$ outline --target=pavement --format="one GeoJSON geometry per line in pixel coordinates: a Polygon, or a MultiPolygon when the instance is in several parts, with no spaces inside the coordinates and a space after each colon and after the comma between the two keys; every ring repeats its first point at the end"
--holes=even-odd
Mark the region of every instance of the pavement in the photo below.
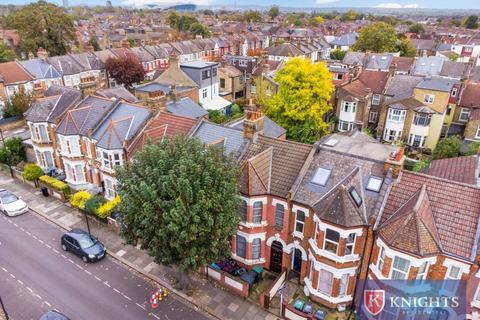
{"type": "Polygon", "coordinates": [[[63,252],[60,245],[60,238],[64,232],[55,225],[44,220],[32,212],[16,217],[0,216],[0,276],[1,282],[0,293],[3,298],[5,307],[11,319],[26,320],[37,320],[43,314],[54,308],[72,319],[173,319],[196,319],[207,320],[203,313],[196,310],[174,296],[167,296],[156,309],[152,309],[149,303],[150,293],[158,289],[152,283],[140,277],[109,256],[99,262],[86,264],[78,257],[68,252],[63,252]]]}
{"type": "MultiPolygon", "coordinates": [[[[178,299],[195,306],[204,311],[205,314],[215,318],[237,320],[241,319],[256,320],[273,320],[279,318],[260,307],[239,296],[234,294],[196,274],[191,276],[192,285],[197,289],[192,293],[188,294],[175,288],[174,284],[177,271],[165,266],[157,264],[147,253],[139,248],[124,244],[122,240],[115,231],[106,225],[91,219],[90,224],[91,232],[105,244],[110,257],[121,262],[151,280],[165,287],[175,295],[178,299]]],[[[15,193],[23,199],[35,213],[65,229],[78,228],[86,229],[85,217],[77,210],[51,197],[43,197],[38,189],[34,189],[29,185],[14,179],[6,172],[0,170],[0,188],[5,188],[15,193]]],[[[0,296],[5,296],[0,289],[0,296]]],[[[191,319],[186,316],[181,319],[191,319]]],[[[110,319],[123,319],[111,317],[110,319]]],[[[128,318],[132,319],[144,319],[142,318],[128,318]]]]}

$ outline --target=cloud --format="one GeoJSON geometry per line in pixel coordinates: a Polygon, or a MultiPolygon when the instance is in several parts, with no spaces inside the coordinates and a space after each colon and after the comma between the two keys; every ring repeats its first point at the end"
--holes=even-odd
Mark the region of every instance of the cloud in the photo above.
{"type": "MultiPolygon", "coordinates": [[[[142,7],[148,5],[155,5],[162,6],[183,4],[181,3],[170,0],[124,0],[120,3],[125,6],[129,6],[142,7]]],[[[188,0],[190,1],[184,3],[199,5],[207,5],[211,3],[211,0],[188,0]]]]}
{"type": "Polygon", "coordinates": [[[319,4],[326,4],[336,2],[340,0],[316,0],[316,3],[319,4]]]}
{"type": "Polygon", "coordinates": [[[381,8],[395,9],[408,8],[417,8],[420,6],[417,4],[408,4],[404,5],[397,3],[381,3],[376,6],[377,8],[381,8]]]}

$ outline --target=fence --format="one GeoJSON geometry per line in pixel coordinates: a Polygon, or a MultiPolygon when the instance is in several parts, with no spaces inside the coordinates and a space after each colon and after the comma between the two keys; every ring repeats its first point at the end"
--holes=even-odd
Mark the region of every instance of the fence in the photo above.
{"type": "Polygon", "coordinates": [[[285,282],[286,278],[286,271],[283,271],[275,280],[269,288],[264,292],[260,295],[260,305],[267,309],[269,308],[269,304],[272,298],[274,297],[285,282]]]}
{"type": "Polygon", "coordinates": [[[284,319],[291,320],[313,320],[315,319],[312,314],[307,314],[297,310],[292,306],[288,305],[288,303],[284,302],[281,307],[282,309],[282,316],[284,319]]]}
{"type": "Polygon", "coordinates": [[[206,274],[208,279],[212,279],[231,291],[245,298],[249,296],[249,284],[241,279],[232,277],[231,275],[221,270],[216,270],[210,267],[201,267],[201,273],[206,274]]]}

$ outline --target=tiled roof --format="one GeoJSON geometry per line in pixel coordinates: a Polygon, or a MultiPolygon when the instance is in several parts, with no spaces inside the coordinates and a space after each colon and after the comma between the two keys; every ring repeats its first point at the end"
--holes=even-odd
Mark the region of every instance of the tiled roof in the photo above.
{"type": "Polygon", "coordinates": [[[187,135],[197,123],[197,120],[179,116],[168,113],[160,112],[146,124],[142,130],[134,139],[127,149],[130,157],[137,151],[142,150],[147,141],[154,143],[166,136],[171,137],[180,134],[187,135]]]}
{"type": "Polygon", "coordinates": [[[96,94],[105,98],[112,99],[122,99],[128,102],[133,103],[137,102],[138,100],[133,94],[124,87],[122,86],[117,86],[119,87],[115,87],[106,89],[102,89],[97,91],[96,94]]]}
{"type": "Polygon", "coordinates": [[[467,83],[462,90],[461,93],[459,104],[460,106],[467,107],[480,106],[480,83],[467,83]]]}
{"type": "Polygon", "coordinates": [[[0,65],[0,76],[2,77],[5,84],[6,85],[22,82],[28,82],[33,80],[32,76],[31,76],[16,62],[7,62],[0,65]]]}
{"type": "Polygon", "coordinates": [[[56,70],[54,66],[50,65],[46,60],[40,59],[30,59],[32,60],[19,61],[20,64],[32,75],[37,79],[43,79],[60,78],[61,74],[56,70]]]}
{"type": "Polygon", "coordinates": [[[272,176],[273,147],[270,147],[244,162],[241,168],[241,182],[240,189],[243,194],[254,195],[262,195],[267,194],[270,192],[272,176]]]}
{"type": "Polygon", "coordinates": [[[349,65],[355,65],[362,66],[364,65],[364,61],[366,57],[366,54],[362,52],[358,52],[348,51],[342,61],[342,63],[349,65]]]}
{"type": "Polygon", "coordinates": [[[478,239],[477,240],[478,225],[480,214],[480,189],[476,187],[422,174],[403,171],[400,177],[400,181],[394,184],[388,196],[379,224],[381,226],[403,206],[405,206],[413,196],[415,196],[424,185],[428,198],[435,225],[438,232],[438,236],[442,252],[471,261],[475,258],[478,239]]]}
{"type": "Polygon", "coordinates": [[[190,87],[197,87],[197,85],[186,73],[182,71],[179,65],[178,60],[174,59],[170,59],[170,64],[168,68],[153,81],[160,84],[169,85],[181,86],[190,87]]]}
{"type": "Polygon", "coordinates": [[[421,256],[437,254],[441,252],[441,244],[433,215],[429,197],[424,184],[418,191],[379,227],[379,233],[381,238],[391,247],[399,249],[405,252],[421,256]]]}
{"type": "Polygon", "coordinates": [[[443,64],[440,74],[441,76],[459,79],[462,79],[466,74],[468,66],[468,64],[454,61],[445,61],[443,64]]]}
{"type": "MultiPolygon", "coordinates": [[[[269,137],[275,138],[279,138],[285,135],[286,131],[287,130],[277,124],[272,120],[266,116],[264,116],[264,127],[262,135],[269,137]]],[[[230,124],[229,125],[229,126],[238,130],[243,130],[244,118],[241,119],[230,124]]]]}
{"type": "Polygon", "coordinates": [[[464,183],[473,185],[477,185],[477,179],[479,167],[479,155],[474,155],[472,156],[468,156],[435,160],[432,161],[429,168],[425,169],[423,172],[430,175],[450,180],[464,183]]]}
{"type": "Polygon", "coordinates": [[[383,93],[388,82],[390,76],[389,72],[365,70],[361,72],[358,78],[347,84],[341,87],[341,88],[354,95],[358,97],[364,97],[368,93],[367,91],[368,87],[373,93],[377,94],[381,94],[383,93]]]}
{"type": "Polygon", "coordinates": [[[415,59],[412,57],[393,57],[393,59],[392,64],[393,62],[396,66],[396,71],[399,72],[409,72],[411,69],[414,63],[415,59]]]}
{"type": "MultiPolygon", "coordinates": [[[[288,193],[291,189],[313,147],[312,145],[308,145],[286,140],[271,138],[260,135],[255,140],[248,145],[240,161],[242,166],[249,162],[253,162],[253,166],[260,172],[265,171],[257,168],[266,167],[259,163],[261,159],[264,162],[270,159],[266,156],[270,153],[265,153],[265,157],[255,158],[268,150],[272,150],[271,161],[270,193],[280,197],[286,197],[288,193]]],[[[264,177],[267,175],[260,173],[260,177],[264,177]]]]}
{"type": "Polygon", "coordinates": [[[82,70],[82,66],[75,60],[69,55],[64,55],[62,56],[48,57],[46,61],[57,69],[61,75],[69,75],[78,74],[83,71],[82,70]]]}
{"type": "Polygon", "coordinates": [[[284,43],[272,47],[268,49],[268,55],[275,56],[290,57],[294,57],[303,55],[304,53],[300,50],[294,45],[290,43],[284,43]]]}

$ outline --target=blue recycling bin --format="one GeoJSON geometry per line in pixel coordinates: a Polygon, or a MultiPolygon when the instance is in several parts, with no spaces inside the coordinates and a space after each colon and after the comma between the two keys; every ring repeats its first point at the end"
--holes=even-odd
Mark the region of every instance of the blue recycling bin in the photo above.
{"type": "Polygon", "coordinates": [[[326,315],[325,311],[319,310],[317,310],[314,314],[314,318],[317,320],[324,320],[326,315]]]}

